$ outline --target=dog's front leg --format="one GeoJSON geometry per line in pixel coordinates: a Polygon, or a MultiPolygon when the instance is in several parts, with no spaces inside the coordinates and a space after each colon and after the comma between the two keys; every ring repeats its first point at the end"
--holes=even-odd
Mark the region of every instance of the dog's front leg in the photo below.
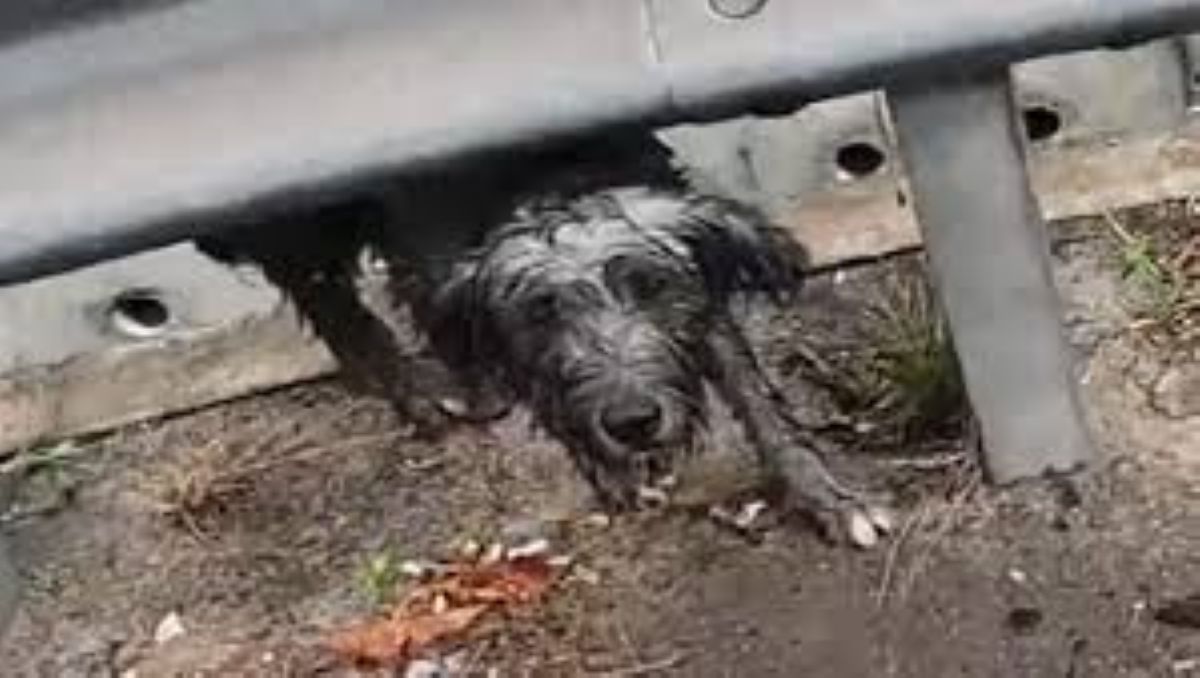
{"type": "Polygon", "coordinates": [[[871,546],[891,528],[891,521],[885,510],[871,505],[859,492],[849,489],[835,478],[799,428],[785,412],[786,402],[782,395],[768,380],[743,334],[731,318],[724,318],[706,340],[708,376],[742,425],[770,481],[782,489],[788,509],[798,509],[815,519],[828,537],[835,539],[846,537],[859,546],[871,546]]]}
{"type": "Polygon", "coordinates": [[[447,426],[447,414],[427,396],[430,382],[438,377],[430,362],[403,352],[384,323],[361,302],[350,274],[341,270],[315,271],[306,268],[302,262],[278,261],[262,256],[259,261],[267,278],[282,289],[324,342],[344,372],[353,380],[371,392],[387,399],[403,420],[412,425],[419,436],[432,438],[447,426]]]}

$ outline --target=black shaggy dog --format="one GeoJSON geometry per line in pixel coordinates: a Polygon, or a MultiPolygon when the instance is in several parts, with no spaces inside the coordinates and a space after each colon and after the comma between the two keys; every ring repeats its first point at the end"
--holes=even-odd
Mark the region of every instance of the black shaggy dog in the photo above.
{"type": "Polygon", "coordinates": [[[787,404],[765,376],[728,308],[732,295],[761,292],[779,299],[798,288],[805,259],[804,249],[750,208],[693,190],[672,165],[669,152],[649,134],[634,130],[552,147],[509,152],[403,178],[368,197],[296,219],[242,226],[200,241],[200,248],[223,262],[252,261],[291,298],[350,375],[389,399],[404,417],[431,432],[453,417],[485,416],[511,400],[529,404],[541,425],[561,440],[602,501],[617,509],[634,505],[639,489],[668,473],[677,454],[688,451],[704,421],[706,385],[730,405],[769,476],[791,502],[836,534],[870,545],[889,525],[885,517],[830,474],[788,413],[787,404]],[[388,263],[390,292],[408,306],[437,361],[402,352],[385,324],[363,304],[356,289],[356,268],[366,245],[378,251],[388,263]],[[463,397],[449,397],[444,385],[457,384],[463,397]]]}

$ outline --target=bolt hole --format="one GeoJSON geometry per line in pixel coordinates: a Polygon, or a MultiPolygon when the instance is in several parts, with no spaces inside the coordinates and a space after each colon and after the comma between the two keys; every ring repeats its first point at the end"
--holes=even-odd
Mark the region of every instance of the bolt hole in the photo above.
{"type": "Polygon", "coordinates": [[[114,299],[109,308],[108,316],[112,327],[118,332],[130,338],[148,338],[160,335],[166,331],[172,319],[170,310],[157,291],[150,290],[133,290],[121,294],[114,299]]]}
{"type": "Polygon", "coordinates": [[[881,149],[871,143],[863,142],[852,142],[841,147],[836,151],[835,162],[839,170],[845,177],[853,179],[861,179],[877,173],[884,165],[886,161],[886,155],[881,149]]]}
{"type": "Polygon", "coordinates": [[[1042,106],[1034,106],[1024,110],[1023,115],[1027,135],[1030,141],[1035,142],[1047,141],[1055,136],[1061,131],[1063,122],[1060,113],[1050,108],[1042,106]]]}
{"type": "Polygon", "coordinates": [[[753,16],[763,9],[767,0],[709,0],[710,8],[720,16],[729,19],[744,19],[753,16]]]}

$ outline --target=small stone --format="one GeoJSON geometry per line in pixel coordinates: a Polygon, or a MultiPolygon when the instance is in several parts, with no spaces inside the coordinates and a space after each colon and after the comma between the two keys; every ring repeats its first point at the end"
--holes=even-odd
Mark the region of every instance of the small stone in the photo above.
{"type": "Polygon", "coordinates": [[[563,554],[559,554],[546,559],[546,563],[551,567],[559,569],[567,568],[571,566],[573,562],[573,558],[569,555],[563,554]]]}
{"type": "Polygon", "coordinates": [[[1172,663],[1172,672],[1179,674],[1187,674],[1195,671],[1200,668],[1200,658],[1186,658],[1188,659],[1177,660],[1172,663]]]}
{"type": "Polygon", "coordinates": [[[411,662],[406,669],[404,674],[405,678],[442,678],[447,675],[441,663],[437,661],[425,659],[419,659],[411,662]]]}
{"type": "Polygon", "coordinates": [[[398,568],[399,572],[406,577],[413,579],[420,579],[426,577],[437,569],[436,565],[427,561],[407,560],[401,562],[398,568]]]}
{"type": "Polygon", "coordinates": [[[572,570],[572,577],[577,580],[589,586],[595,586],[600,584],[601,580],[600,574],[594,570],[586,567],[577,565],[572,570]]]}
{"type": "Polygon", "coordinates": [[[547,539],[541,538],[537,538],[513,547],[508,550],[506,556],[509,560],[535,557],[545,555],[550,551],[550,543],[547,539]]]}
{"type": "Polygon", "coordinates": [[[468,560],[473,560],[479,557],[479,556],[482,551],[482,545],[476,540],[472,539],[468,539],[462,543],[458,550],[461,557],[468,560]]]}
{"type": "Polygon", "coordinates": [[[509,545],[526,544],[540,539],[552,541],[561,536],[562,526],[561,521],[537,516],[527,516],[511,520],[502,526],[500,535],[503,542],[509,545]]]}
{"type": "Polygon", "coordinates": [[[175,612],[171,612],[163,618],[155,628],[154,637],[155,644],[161,645],[186,634],[186,629],[179,614],[175,612]]]}
{"type": "Polygon", "coordinates": [[[1157,608],[1154,612],[1154,619],[1163,624],[1180,628],[1196,629],[1200,630],[1200,593],[1195,593],[1187,597],[1170,601],[1157,608]]]}
{"type": "Polygon", "coordinates": [[[1013,568],[1008,571],[1008,577],[1014,584],[1022,585],[1026,583],[1028,579],[1028,575],[1023,571],[1017,568],[1013,568]]]}
{"type": "Polygon", "coordinates": [[[432,613],[435,615],[441,615],[448,611],[450,607],[450,603],[447,597],[442,594],[438,594],[434,599],[432,603],[432,613]]]}
{"type": "Polygon", "coordinates": [[[483,554],[479,561],[483,564],[493,564],[505,559],[506,549],[502,543],[497,542],[492,544],[483,554]]]}
{"type": "Polygon", "coordinates": [[[1006,626],[1016,633],[1024,635],[1032,632],[1042,623],[1044,616],[1042,612],[1037,608],[1025,607],[1019,607],[1010,611],[1006,619],[1006,626]]]}
{"type": "Polygon", "coordinates": [[[406,669],[404,674],[405,678],[447,678],[462,675],[466,659],[465,653],[460,652],[442,658],[432,659],[425,658],[412,661],[406,669]]]}
{"type": "Polygon", "coordinates": [[[581,521],[584,526],[597,529],[606,529],[611,526],[612,520],[608,514],[602,513],[592,513],[587,516],[581,521]]]}
{"type": "Polygon", "coordinates": [[[1200,363],[1171,367],[1161,375],[1154,387],[1152,399],[1155,408],[1167,417],[1178,419],[1200,416],[1200,363]]]}

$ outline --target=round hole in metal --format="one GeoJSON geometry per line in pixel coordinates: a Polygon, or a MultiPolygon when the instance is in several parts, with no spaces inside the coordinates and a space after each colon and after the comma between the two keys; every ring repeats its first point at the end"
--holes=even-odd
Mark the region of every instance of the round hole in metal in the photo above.
{"type": "Polygon", "coordinates": [[[709,0],[710,8],[719,15],[725,18],[732,19],[743,19],[753,16],[761,11],[766,4],[768,0],[709,0]]]}
{"type": "Polygon", "coordinates": [[[171,310],[158,291],[147,289],[125,291],[117,296],[109,306],[108,318],[112,328],[122,335],[133,338],[149,338],[163,334],[168,328],[172,319],[171,310]]]}
{"type": "Polygon", "coordinates": [[[835,156],[835,162],[839,171],[848,178],[859,179],[873,175],[882,169],[887,160],[886,154],[877,146],[868,142],[852,142],[839,147],[835,156]]]}
{"type": "Polygon", "coordinates": [[[1046,106],[1031,106],[1023,110],[1023,117],[1027,135],[1030,141],[1035,142],[1045,141],[1054,137],[1061,131],[1063,124],[1062,116],[1058,111],[1046,106]]]}

